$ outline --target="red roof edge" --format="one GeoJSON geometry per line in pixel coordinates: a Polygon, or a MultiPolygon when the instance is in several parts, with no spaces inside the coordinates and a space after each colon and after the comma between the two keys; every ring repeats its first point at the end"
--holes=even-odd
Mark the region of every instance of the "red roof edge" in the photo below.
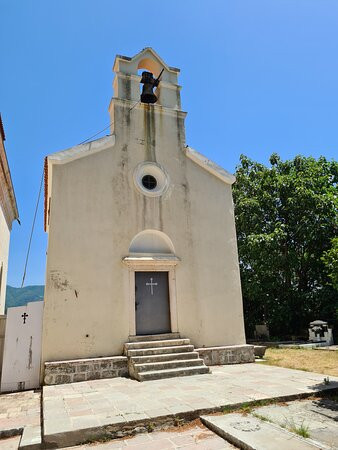
{"type": "Polygon", "coordinates": [[[5,141],[6,138],[5,135],[3,124],[1,116],[1,113],[0,116],[0,133],[3,141],[5,141]]]}

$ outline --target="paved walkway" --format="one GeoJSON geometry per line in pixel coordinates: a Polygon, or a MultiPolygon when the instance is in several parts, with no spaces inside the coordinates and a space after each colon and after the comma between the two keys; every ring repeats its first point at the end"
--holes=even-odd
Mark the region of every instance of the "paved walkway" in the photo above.
{"type": "Polygon", "coordinates": [[[28,391],[10,394],[0,394],[0,435],[3,435],[10,430],[17,430],[23,427],[40,425],[40,392],[28,391]]]}
{"type": "Polygon", "coordinates": [[[319,391],[338,387],[338,378],[330,378],[331,382],[327,386],[323,382],[325,375],[258,364],[214,366],[210,374],[151,381],[142,383],[126,378],[105,379],[55,386],[44,386],[43,391],[43,410],[45,441],[59,445],[75,445],[88,439],[93,439],[97,434],[102,436],[103,431],[111,433],[123,427],[145,424],[177,415],[184,417],[194,418],[201,414],[229,406],[262,399],[286,397],[319,392],[319,391]]]}
{"type": "Polygon", "coordinates": [[[0,450],[16,450],[19,448],[19,444],[21,439],[21,436],[16,436],[12,437],[3,439],[0,440],[0,450]]]}
{"type": "MultiPolygon", "coordinates": [[[[295,396],[338,387],[338,379],[330,377],[331,382],[327,386],[323,383],[324,375],[258,364],[245,364],[212,367],[212,374],[152,381],[140,383],[131,379],[123,378],[106,379],[55,386],[47,386],[43,388],[43,416],[46,441],[60,446],[73,445],[101,436],[113,435],[117,431],[127,427],[148,426],[156,422],[176,421],[178,416],[192,420],[201,414],[255,400],[295,396]]],[[[0,437],[4,438],[14,433],[21,433],[24,428],[20,446],[38,444],[40,440],[40,392],[27,391],[20,393],[0,395],[0,437]]],[[[130,446],[131,442],[140,445],[142,440],[147,439],[151,444],[157,433],[143,434],[123,442],[124,447],[130,446]]],[[[17,445],[18,438],[0,442],[0,449],[17,445]]],[[[169,439],[171,446],[176,445],[173,440],[161,433],[161,440],[169,439]]],[[[108,443],[115,446],[116,441],[108,443]]]]}
{"type": "Polygon", "coordinates": [[[15,447],[17,441],[21,442],[19,446],[34,445],[41,443],[41,416],[40,412],[41,400],[41,392],[25,391],[20,393],[4,394],[0,394],[0,438],[16,435],[20,435],[4,441],[0,440],[0,449],[4,448],[9,450],[15,447]]]}

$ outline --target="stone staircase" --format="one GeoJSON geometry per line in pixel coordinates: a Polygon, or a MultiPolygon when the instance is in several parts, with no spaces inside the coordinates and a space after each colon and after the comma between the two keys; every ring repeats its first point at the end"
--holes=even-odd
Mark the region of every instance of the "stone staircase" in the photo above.
{"type": "Polygon", "coordinates": [[[134,336],[129,338],[129,342],[124,345],[124,353],[128,358],[128,367],[130,376],[139,381],[143,381],[175,377],[209,373],[210,369],[204,364],[204,361],[195,350],[189,339],[183,338],[177,333],[142,336],[134,336]]]}

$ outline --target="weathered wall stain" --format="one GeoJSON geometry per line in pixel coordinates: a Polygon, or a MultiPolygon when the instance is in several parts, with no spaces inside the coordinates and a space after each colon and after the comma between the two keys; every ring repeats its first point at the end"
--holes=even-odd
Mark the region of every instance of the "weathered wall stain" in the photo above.
{"type": "Polygon", "coordinates": [[[31,335],[30,337],[30,342],[28,354],[28,364],[27,368],[30,369],[32,368],[32,345],[33,339],[31,335]]]}
{"type": "Polygon", "coordinates": [[[176,101],[178,109],[181,109],[181,102],[180,91],[178,87],[177,86],[176,93],[176,101]]]}
{"type": "Polygon", "coordinates": [[[146,229],[146,200],[147,200],[145,196],[142,196],[142,203],[143,205],[141,213],[142,215],[142,228],[145,229],[146,229]]]}
{"type": "Polygon", "coordinates": [[[155,117],[154,108],[151,104],[144,106],[144,112],[143,119],[144,123],[145,143],[145,161],[151,161],[156,162],[156,140],[155,117]]]}
{"type": "Polygon", "coordinates": [[[120,166],[122,169],[123,170],[128,164],[128,145],[126,144],[122,146],[121,153],[121,159],[120,166]]]}
{"type": "Polygon", "coordinates": [[[139,138],[137,138],[135,139],[138,144],[141,145],[145,145],[145,139],[139,138]]]}
{"type": "Polygon", "coordinates": [[[181,117],[180,116],[179,111],[177,111],[176,118],[177,134],[177,138],[179,147],[182,147],[184,144],[185,138],[184,123],[181,117]]]}
{"type": "Polygon", "coordinates": [[[52,287],[57,290],[61,291],[65,291],[71,289],[71,285],[66,276],[62,271],[52,270],[50,272],[50,279],[52,287]]]}
{"type": "Polygon", "coordinates": [[[130,189],[128,176],[129,172],[128,173],[129,162],[128,145],[124,144],[121,149],[120,156],[118,162],[118,166],[120,169],[116,174],[116,175],[112,177],[111,184],[113,194],[112,198],[115,206],[115,211],[118,212],[119,216],[123,216],[128,209],[129,189],[130,189]]]}
{"type": "Polygon", "coordinates": [[[163,212],[162,197],[159,197],[158,201],[159,203],[159,228],[162,232],[164,227],[163,218],[163,212]]]}
{"type": "Polygon", "coordinates": [[[131,80],[130,75],[126,74],[125,75],[126,78],[122,81],[124,82],[124,87],[126,99],[131,100],[131,80]]]}

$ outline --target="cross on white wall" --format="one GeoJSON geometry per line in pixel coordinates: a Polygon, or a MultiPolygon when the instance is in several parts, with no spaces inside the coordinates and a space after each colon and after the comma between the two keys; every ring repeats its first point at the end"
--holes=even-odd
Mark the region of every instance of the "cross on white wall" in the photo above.
{"type": "Polygon", "coordinates": [[[25,313],[20,316],[23,318],[23,324],[26,324],[26,319],[28,316],[29,315],[25,312],[23,312],[25,313]]]}
{"type": "Polygon", "coordinates": [[[152,276],[150,279],[150,283],[148,283],[147,281],[146,286],[150,286],[151,295],[153,295],[153,286],[157,286],[159,284],[157,283],[153,283],[153,279],[152,276]]]}

